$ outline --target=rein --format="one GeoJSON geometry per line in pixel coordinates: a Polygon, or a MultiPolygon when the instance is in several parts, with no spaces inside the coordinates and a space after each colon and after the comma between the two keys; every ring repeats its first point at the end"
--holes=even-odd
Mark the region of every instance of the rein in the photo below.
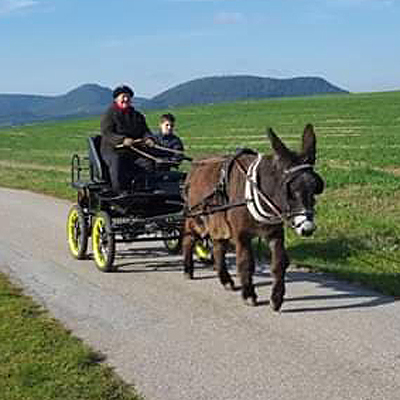
{"type": "Polygon", "coordinates": [[[153,148],[168,152],[172,153],[173,154],[179,155],[183,158],[182,159],[189,161],[193,161],[193,159],[191,157],[185,156],[184,151],[179,150],[175,149],[168,148],[160,145],[155,144],[154,143],[153,148]]]}
{"type": "MultiPolygon", "coordinates": [[[[143,157],[150,159],[157,163],[166,163],[166,161],[160,158],[156,157],[145,151],[139,149],[135,146],[133,145],[128,147],[126,147],[135,152],[143,157]]],[[[182,160],[192,161],[192,158],[190,157],[185,156],[183,151],[172,149],[162,146],[155,144],[154,145],[150,147],[153,148],[167,152],[169,152],[175,154],[180,155],[182,160]]],[[[143,143],[144,139],[137,139],[133,142],[136,143],[143,143]]],[[[121,144],[116,146],[116,148],[124,148],[125,146],[121,144]]],[[[173,162],[169,161],[170,164],[175,164],[177,163],[173,162]]]]}

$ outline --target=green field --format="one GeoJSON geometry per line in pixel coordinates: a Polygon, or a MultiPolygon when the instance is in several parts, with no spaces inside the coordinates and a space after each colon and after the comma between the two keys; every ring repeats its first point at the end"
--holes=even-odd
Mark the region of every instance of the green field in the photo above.
{"type": "MultiPolygon", "coordinates": [[[[270,153],[270,146],[266,139],[266,128],[271,126],[290,147],[298,148],[305,123],[314,124],[318,140],[318,154],[317,169],[326,179],[326,191],[320,196],[317,208],[318,231],[311,239],[300,239],[288,228],[287,245],[293,265],[332,273],[341,278],[360,283],[389,295],[400,297],[400,155],[400,92],[281,99],[174,109],[178,122],[178,132],[185,142],[188,154],[198,158],[210,155],[232,152],[238,147],[249,147],[270,153]]],[[[9,317],[0,319],[0,393],[6,394],[7,399],[108,399],[120,400],[137,398],[133,390],[120,382],[110,369],[99,364],[102,359],[66,332],[40,309],[13,287],[0,274],[0,313],[9,317]]],[[[71,157],[73,153],[86,154],[86,138],[97,133],[99,129],[99,118],[85,120],[29,125],[0,130],[0,186],[33,190],[73,200],[77,194],[69,187],[71,157]]],[[[147,116],[150,127],[155,130],[159,113],[151,112],[147,116]]]]}
{"type": "MultiPolygon", "coordinates": [[[[327,189],[320,198],[317,209],[319,230],[311,239],[300,239],[288,230],[288,247],[293,263],[334,273],[349,280],[361,282],[386,294],[400,296],[400,155],[400,92],[320,96],[303,98],[290,98],[182,108],[173,111],[177,117],[179,134],[184,140],[188,153],[196,158],[235,151],[236,147],[249,147],[269,153],[270,149],[265,133],[267,127],[272,127],[288,145],[295,148],[300,145],[300,136],[306,123],[311,122],[315,127],[318,140],[318,154],[317,169],[326,179],[327,189]]],[[[75,152],[86,154],[86,137],[99,132],[99,117],[93,119],[22,126],[0,130],[0,185],[39,191],[65,198],[74,199],[75,193],[69,186],[69,170],[71,155],[75,152]]],[[[149,126],[155,131],[159,113],[152,112],[147,115],[149,126]]]]}

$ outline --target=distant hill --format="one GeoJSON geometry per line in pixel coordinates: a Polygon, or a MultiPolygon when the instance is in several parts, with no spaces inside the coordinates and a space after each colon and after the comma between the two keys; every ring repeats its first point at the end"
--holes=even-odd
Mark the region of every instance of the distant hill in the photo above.
{"type": "MultiPolygon", "coordinates": [[[[0,94],[0,125],[12,125],[49,120],[85,117],[102,114],[112,101],[112,90],[95,84],[85,84],[63,95],[57,96],[44,96],[30,95],[8,94],[0,94]]],[[[143,108],[143,104],[148,100],[135,97],[135,102],[138,106],[143,108]]]]}
{"type": "Polygon", "coordinates": [[[232,102],[242,100],[294,96],[307,96],[320,94],[339,93],[346,93],[348,92],[333,85],[321,78],[315,77],[302,77],[287,79],[278,79],[249,76],[223,76],[221,77],[209,77],[193,80],[174,87],[152,98],[151,103],[152,107],[162,108],[173,107],[192,104],[203,104],[227,102],[232,102]]]}
{"type": "MultiPolygon", "coordinates": [[[[189,105],[228,102],[250,99],[256,99],[291,96],[305,96],[332,93],[348,93],[321,78],[313,77],[303,77],[287,79],[278,79],[249,76],[224,76],[200,78],[178,85],[150,99],[135,97],[134,104],[139,110],[152,109],[161,109],[189,105]]],[[[57,96],[48,96],[9,94],[0,94],[0,125],[14,125],[41,121],[92,116],[102,114],[112,101],[112,90],[95,84],[85,84],[63,95],[57,96]]]]}

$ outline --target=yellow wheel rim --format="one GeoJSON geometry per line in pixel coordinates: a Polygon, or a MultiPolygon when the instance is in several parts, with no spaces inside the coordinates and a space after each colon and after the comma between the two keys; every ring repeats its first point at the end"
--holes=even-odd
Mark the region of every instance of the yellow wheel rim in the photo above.
{"type": "Polygon", "coordinates": [[[211,255],[210,249],[205,246],[204,244],[199,242],[195,246],[195,252],[198,257],[202,259],[210,259],[210,255],[211,255]]]}
{"type": "Polygon", "coordinates": [[[106,267],[107,259],[104,251],[102,242],[105,228],[105,222],[103,218],[100,217],[96,219],[93,227],[92,236],[93,252],[96,264],[101,268],[106,267]]]}
{"type": "Polygon", "coordinates": [[[79,226],[79,215],[76,209],[73,209],[69,215],[67,227],[68,238],[68,242],[71,253],[76,257],[78,256],[80,248],[79,237],[79,229],[83,229],[79,226]]]}

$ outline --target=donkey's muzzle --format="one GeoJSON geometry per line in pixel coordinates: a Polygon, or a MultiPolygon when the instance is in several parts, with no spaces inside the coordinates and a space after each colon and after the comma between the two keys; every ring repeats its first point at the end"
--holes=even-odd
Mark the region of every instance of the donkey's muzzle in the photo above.
{"type": "Polygon", "coordinates": [[[293,227],[297,234],[301,236],[308,237],[312,235],[316,229],[316,226],[313,220],[305,215],[298,215],[294,217],[293,222],[293,227]]]}

